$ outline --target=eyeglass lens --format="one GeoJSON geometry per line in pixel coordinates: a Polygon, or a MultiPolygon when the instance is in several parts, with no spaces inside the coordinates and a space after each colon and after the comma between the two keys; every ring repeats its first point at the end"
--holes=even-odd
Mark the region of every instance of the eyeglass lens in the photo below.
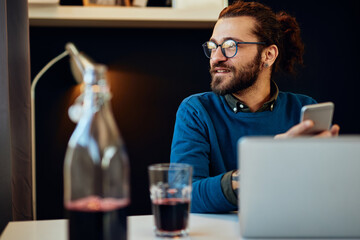
{"type": "Polygon", "coordinates": [[[217,44],[211,41],[206,42],[203,46],[205,54],[208,58],[211,58],[215,52],[218,46],[222,47],[221,48],[221,50],[224,56],[228,58],[234,57],[237,52],[237,45],[235,41],[233,40],[226,40],[221,44],[217,45],[217,44]]]}

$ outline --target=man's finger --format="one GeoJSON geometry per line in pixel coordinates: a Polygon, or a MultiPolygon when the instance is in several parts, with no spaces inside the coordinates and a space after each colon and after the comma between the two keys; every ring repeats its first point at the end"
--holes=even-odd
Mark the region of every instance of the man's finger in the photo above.
{"type": "Polygon", "coordinates": [[[338,136],[339,135],[340,127],[339,125],[335,124],[331,127],[330,131],[333,137],[334,136],[338,136]]]}
{"type": "Polygon", "coordinates": [[[302,134],[307,130],[313,127],[314,126],[314,122],[311,120],[306,120],[296,125],[290,129],[289,128],[288,132],[284,134],[290,137],[292,137],[297,136],[302,134]]]}

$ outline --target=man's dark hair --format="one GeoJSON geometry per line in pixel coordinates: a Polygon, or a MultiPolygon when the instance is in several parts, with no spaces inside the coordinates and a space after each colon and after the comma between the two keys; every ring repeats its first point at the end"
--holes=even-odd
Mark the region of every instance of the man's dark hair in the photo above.
{"type": "MultiPolygon", "coordinates": [[[[258,37],[258,41],[266,42],[266,47],[275,44],[279,50],[279,55],[274,64],[273,73],[281,70],[288,73],[295,73],[294,67],[295,63],[302,65],[303,61],[304,44],[303,43],[300,36],[300,28],[295,18],[284,12],[280,12],[276,14],[269,7],[257,2],[250,2],[236,1],[221,11],[218,19],[231,17],[246,16],[253,17],[256,21],[256,26],[253,33],[258,37]]],[[[259,50],[263,49],[265,45],[259,45],[259,50]]]]}

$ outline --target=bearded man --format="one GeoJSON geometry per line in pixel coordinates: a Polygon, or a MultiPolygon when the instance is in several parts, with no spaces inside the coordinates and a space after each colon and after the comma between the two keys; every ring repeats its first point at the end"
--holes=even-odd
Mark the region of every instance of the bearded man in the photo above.
{"type": "MultiPolygon", "coordinates": [[[[293,73],[295,64],[302,64],[304,46],[300,37],[300,30],[295,18],[284,12],[276,14],[268,7],[256,2],[246,2],[238,1],[224,9],[220,14],[209,41],[203,44],[205,54],[210,60],[211,87],[213,91],[193,95],[183,100],[177,112],[171,151],[171,162],[192,164],[193,168],[193,188],[191,208],[191,212],[223,212],[237,210],[238,170],[237,166],[236,149],[237,142],[242,136],[269,135],[279,138],[295,137],[302,135],[315,124],[310,120],[299,123],[301,106],[317,103],[313,98],[303,95],[279,91],[273,77],[276,72],[281,71],[293,73]]],[[[337,136],[339,132],[339,126],[334,124],[330,130],[319,133],[318,136],[325,137],[337,136]]]]}

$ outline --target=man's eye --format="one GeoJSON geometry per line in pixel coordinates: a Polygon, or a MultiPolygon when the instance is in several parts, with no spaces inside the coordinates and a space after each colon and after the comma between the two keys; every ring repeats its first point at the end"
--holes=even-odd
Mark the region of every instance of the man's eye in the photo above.
{"type": "Polygon", "coordinates": [[[216,44],[211,42],[210,41],[207,45],[208,49],[213,50],[217,48],[216,44]]]}
{"type": "Polygon", "coordinates": [[[229,41],[225,41],[222,46],[224,48],[232,48],[236,46],[236,43],[234,41],[230,40],[229,41]]]}

